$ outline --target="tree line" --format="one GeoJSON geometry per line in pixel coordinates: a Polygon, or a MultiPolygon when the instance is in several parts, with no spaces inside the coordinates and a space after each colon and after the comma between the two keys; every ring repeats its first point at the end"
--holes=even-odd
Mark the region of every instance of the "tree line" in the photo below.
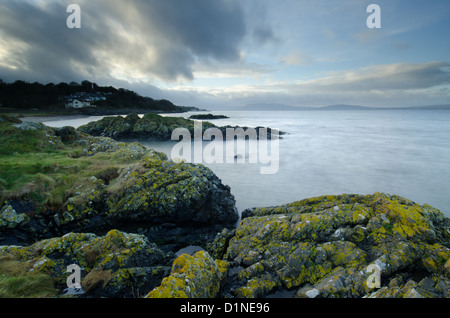
{"type": "Polygon", "coordinates": [[[111,86],[100,86],[87,80],[85,80],[80,83],[75,82],[54,84],[55,83],[44,84],[36,82],[32,83],[20,80],[10,83],[6,83],[0,79],[0,108],[23,109],[37,109],[42,110],[53,109],[65,109],[65,97],[81,92],[90,93],[103,93],[107,97],[106,101],[97,101],[92,104],[99,108],[110,108],[114,109],[123,108],[128,108],[169,111],[185,111],[185,107],[177,106],[167,100],[155,100],[149,97],[143,97],[133,91],[121,88],[117,89],[111,86]]]}

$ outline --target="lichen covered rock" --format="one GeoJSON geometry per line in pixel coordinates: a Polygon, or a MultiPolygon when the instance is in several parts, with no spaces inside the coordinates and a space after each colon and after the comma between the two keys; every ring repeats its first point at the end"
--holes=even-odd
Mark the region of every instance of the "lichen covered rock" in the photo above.
{"type": "Polygon", "coordinates": [[[170,276],[164,278],[160,286],[148,293],[147,298],[212,298],[216,297],[219,291],[222,279],[225,277],[227,263],[225,262],[212,259],[206,251],[197,251],[194,255],[182,254],[173,262],[172,269],[170,276]]]}
{"type": "Polygon", "coordinates": [[[108,199],[108,216],[112,219],[141,221],[150,221],[154,223],[203,224],[232,224],[237,221],[238,215],[234,206],[235,202],[228,186],[224,186],[211,170],[201,165],[193,165],[182,162],[176,163],[156,157],[148,157],[143,165],[131,167],[123,170],[117,179],[110,187],[108,199]]]}
{"type": "Polygon", "coordinates": [[[11,205],[5,205],[0,211],[0,230],[3,228],[13,228],[19,225],[24,222],[28,219],[26,214],[22,213],[18,214],[15,210],[11,205]]]}
{"type": "MultiPolygon", "coordinates": [[[[36,162],[26,163],[23,169],[16,169],[16,158],[8,158],[9,162],[2,165],[0,179],[4,178],[12,181],[4,192],[0,183],[0,244],[25,244],[46,238],[63,235],[70,232],[87,232],[100,233],[116,227],[125,231],[131,228],[142,227],[149,228],[162,224],[174,224],[181,227],[195,226],[208,227],[234,225],[239,218],[235,205],[235,200],[228,186],[222,184],[221,180],[209,169],[204,166],[185,163],[176,163],[167,159],[166,155],[147,148],[136,142],[129,143],[119,142],[107,137],[94,137],[70,127],[52,128],[42,125],[20,124],[20,128],[4,123],[10,131],[9,135],[14,135],[14,145],[19,140],[28,140],[29,144],[24,144],[24,156],[36,158],[36,162]],[[13,207],[13,200],[22,206],[25,201],[30,208],[22,211],[13,207]],[[48,145],[49,141],[58,146],[61,153],[55,151],[54,146],[48,145]]],[[[131,125],[139,120],[139,116],[129,116],[122,119],[131,125]]],[[[149,119],[151,114],[144,118],[149,119]]]]}
{"type": "Polygon", "coordinates": [[[68,275],[67,267],[72,264],[78,265],[81,269],[81,285],[88,295],[100,295],[110,297],[133,297],[132,291],[147,291],[158,285],[163,277],[167,275],[170,269],[167,265],[172,257],[160,250],[155,244],[149,242],[143,235],[125,233],[117,230],[111,230],[104,237],[89,233],[69,233],[63,236],[40,241],[30,246],[0,246],[0,257],[8,256],[11,261],[28,262],[31,266],[31,271],[46,274],[54,278],[56,286],[64,289],[68,275]]]}
{"type": "MultiPolygon", "coordinates": [[[[135,114],[131,114],[125,117],[119,116],[105,117],[100,120],[81,126],[78,129],[83,132],[95,136],[104,136],[116,139],[126,139],[135,138],[140,139],[144,138],[149,139],[170,140],[171,138],[172,131],[177,128],[186,128],[193,132],[194,126],[194,121],[178,117],[165,117],[152,113],[147,113],[141,118],[135,114]]],[[[213,126],[211,123],[206,126],[213,126]]]]}
{"type": "MultiPolygon", "coordinates": [[[[147,140],[171,140],[173,131],[178,128],[187,129],[192,137],[194,137],[195,121],[181,117],[174,117],[170,116],[166,117],[151,113],[147,113],[141,118],[135,114],[131,114],[125,117],[120,116],[106,117],[94,122],[91,122],[78,128],[82,132],[95,136],[100,136],[109,137],[118,140],[128,140],[132,139],[147,140]]],[[[203,134],[208,128],[217,128],[225,139],[227,129],[236,129],[236,135],[244,137],[251,133],[254,137],[259,138],[259,129],[262,128],[265,132],[267,138],[272,138],[272,134],[276,135],[277,139],[286,133],[268,128],[256,127],[255,131],[248,131],[249,127],[228,126],[217,126],[210,122],[206,121],[201,121],[201,133],[203,134]]]]}
{"type": "Polygon", "coordinates": [[[445,265],[450,257],[450,220],[437,210],[429,206],[420,206],[401,197],[377,193],[368,196],[356,195],[324,196],[308,199],[277,207],[259,208],[247,211],[230,243],[224,259],[234,268],[233,286],[228,295],[240,297],[263,297],[281,290],[297,291],[296,295],[300,297],[382,297],[386,296],[397,297],[423,296],[448,297],[449,277],[445,265]],[[376,289],[371,282],[373,272],[367,269],[378,268],[380,289],[376,289]],[[424,283],[430,292],[420,291],[424,283]],[[401,273],[402,280],[397,279],[401,273]],[[410,286],[415,286],[414,292],[410,286]]]}

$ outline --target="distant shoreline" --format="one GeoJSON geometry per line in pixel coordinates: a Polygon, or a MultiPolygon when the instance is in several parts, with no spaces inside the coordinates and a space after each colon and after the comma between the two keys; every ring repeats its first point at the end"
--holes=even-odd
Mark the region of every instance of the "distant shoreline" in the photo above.
{"type": "MultiPolygon", "coordinates": [[[[91,116],[103,116],[126,115],[131,113],[144,114],[148,113],[165,114],[181,114],[191,112],[204,112],[207,110],[192,110],[178,111],[152,110],[136,108],[110,109],[95,108],[73,109],[56,110],[32,109],[24,109],[4,108],[0,107],[0,114],[5,114],[20,118],[24,118],[28,121],[35,121],[27,119],[36,118],[60,117],[69,118],[81,118],[91,116]]],[[[375,111],[398,110],[404,111],[415,110],[450,110],[450,105],[437,105],[425,106],[403,107],[391,107],[387,108],[349,105],[336,105],[317,107],[301,107],[285,105],[274,105],[280,108],[269,108],[269,104],[257,104],[259,105],[233,106],[228,109],[212,110],[208,110],[208,112],[235,111],[346,111],[350,110],[359,111],[375,111]]]]}
{"type": "MultiPolygon", "coordinates": [[[[285,104],[266,104],[262,103],[260,104],[253,104],[242,106],[236,106],[230,107],[229,111],[237,110],[238,111],[313,111],[336,110],[450,110],[450,104],[446,105],[432,105],[422,106],[400,107],[375,107],[355,105],[349,105],[343,104],[323,106],[312,107],[284,105],[285,104]]],[[[225,109],[215,110],[218,111],[225,111],[225,109]]]]}

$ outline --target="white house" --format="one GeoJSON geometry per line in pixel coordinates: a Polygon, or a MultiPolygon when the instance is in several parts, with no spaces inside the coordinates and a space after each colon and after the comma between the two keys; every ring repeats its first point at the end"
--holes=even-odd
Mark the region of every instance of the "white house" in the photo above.
{"type": "Polygon", "coordinates": [[[74,100],[68,100],[66,103],[66,108],[78,108],[89,107],[91,106],[89,101],[81,101],[77,99],[72,99],[74,100]]]}

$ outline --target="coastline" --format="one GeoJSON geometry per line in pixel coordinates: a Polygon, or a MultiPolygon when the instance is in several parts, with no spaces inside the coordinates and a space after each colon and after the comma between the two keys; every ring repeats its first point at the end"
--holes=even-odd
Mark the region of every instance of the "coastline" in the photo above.
{"type": "MultiPolygon", "coordinates": [[[[22,134],[35,150],[2,148],[3,160],[11,156],[11,164],[16,164],[18,156],[42,158],[41,152],[51,164],[40,168],[31,163],[34,171],[29,181],[16,189],[16,194],[7,189],[0,212],[0,267],[7,281],[17,275],[40,286],[43,293],[32,294],[31,297],[130,297],[197,298],[334,297],[353,298],[450,297],[450,219],[429,205],[419,205],[402,197],[381,193],[366,195],[348,194],[319,196],[273,207],[246,209],[238,224],[235,201],[230,189],[209,169],[201,165],[173,163],[163,154],[147,149],[138,143],[121,143],[105,137],[93,137],[68,127],[55,128],[29,123],[2,124],[2,129],[13,133],[1,137],[12,145],[14,141],[5,138],[19,138],[22,134]],[[65,269],[72,264],[79,264],[82,290],[76,291],[64,288],[67,276],[65,269]],[[78,175],[78,182],[68,186],[60,183],[70,171],[78,175]],[[366,270],[372,265],[379,271],[374,280],[378,287],[370,285],[373,272],[366,270]],[[54,193],[65,193],[60,202],[56,203],[54,193]],[[110,163],[111,167],[100,165],[100,161],[110,163]],[[67,170],[61,174],[61,162],[67,170]],[[34,200],[40,200],[38,205],[32,204],[34,200]],[[29,274],[30,265],[35,274],[29,274]]],[[[21,170],[25,173],[29,164],[24,160],[21,170]]],[[[17,182],[17,175],[11,174],[9,182],[17,182]]]]}

